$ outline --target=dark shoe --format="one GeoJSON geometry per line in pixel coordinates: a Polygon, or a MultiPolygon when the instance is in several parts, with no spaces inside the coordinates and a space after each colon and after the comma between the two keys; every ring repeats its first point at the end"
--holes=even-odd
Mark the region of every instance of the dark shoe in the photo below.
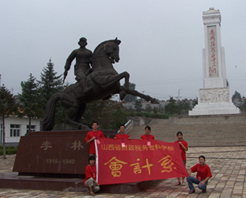
{"type": "Polygon", "coordinates": [[[195,190],[191,190],[190,189],[189,194],[195,193],[195,190]]]}
{"type": "Polygon", "coordinates": [[[206,193],[206,190],[202,190],[202,193],[206,193]]]}

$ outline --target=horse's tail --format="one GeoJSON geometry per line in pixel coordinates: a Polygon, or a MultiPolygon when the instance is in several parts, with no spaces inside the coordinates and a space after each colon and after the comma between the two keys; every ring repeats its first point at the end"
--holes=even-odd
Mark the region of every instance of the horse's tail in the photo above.
{"type": "Polygon", "coordinates": [[[55,122],[55,116],[56,104],[59,99],[60,101],[60,93],[56,93],[54,94],[53,94],[49,100],[46,105],[46,113],[45,117],[43,121],[43,130],[45,131],[49,131],[53,129],[55,122]]]}

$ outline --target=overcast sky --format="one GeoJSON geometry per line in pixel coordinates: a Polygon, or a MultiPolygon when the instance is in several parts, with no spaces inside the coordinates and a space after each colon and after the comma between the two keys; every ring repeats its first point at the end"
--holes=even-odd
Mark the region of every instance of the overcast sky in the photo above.
{"type": "MultiPolygon", "coordinates": [[[[226,71],[232,93],[237,90],[242,96],[246,96],[246,2],[242,0],[167,0],[91,0],[84,1],[76,0],[24,0],[20,1],[6,0],[0,0],[0,65],[1,83],[15,94],[21,93],[20,81],[26,81],[31,73],[38,79],[42,70],[46,65],[50,58],[54,64],[55,71],[62,75],[67,57],[73,50],[79,47],[77,43],[80,37],[86,37],[88,42],[87,48],[93,51],[97,45],[103,41],[113,39],[117,37],[122,41],[120,45],[120,62],[113,65],[119,73],[125,71],[130,72],[130,82],[136,83],[136,90],[140,91],[162,100],[167,100],[170,96],[177,97],[179,88],[181,97],[191,99],[198,96],[198,89],[203,88],[202,57],[202,49],[205,45],[204,36],[204,27],[202,19],[202,12],[212,7],[220,10],[222,19],[221,26],[221,39],[222,45],[225,49],[226,71]]],[[[68,83],[74,83],[73,62],[67,78],[68,83]]]]}

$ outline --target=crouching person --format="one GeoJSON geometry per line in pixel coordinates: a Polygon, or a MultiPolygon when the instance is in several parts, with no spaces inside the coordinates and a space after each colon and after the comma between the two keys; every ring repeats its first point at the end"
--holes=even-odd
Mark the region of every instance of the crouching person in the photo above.
{"type": "Polygon", "coordinates": [[[84,185],[89,188],[89,194],[91,195],[95,195],[94,192],[96,192],[100,190],[99,184],[96,181],[96,171],[95,158],[94,156],[90,156],[88,160],[88,164],[89,163],[86,167],[85,172],[85,176],[84,185]]]}
{"type": "Polygon", "coordinates": [[[197,164],[190,169],[189,174],[190,175],[187,179],[188,185],[190,189],[189,194],[194,193],[195,193],[195,189],[193,185],[193,183],[198,184],[198,188],[202,190],[203,193],[206,193],[206,187],[208,183],[208,181],[212,176],[212,174],[209,166],[205,164],[205,157],[202,155],[198,157],[199,161],[199,164],[197,164]],[[192,177],[191,174],[192,173],[197,172],[196,178],[192,177]]]}

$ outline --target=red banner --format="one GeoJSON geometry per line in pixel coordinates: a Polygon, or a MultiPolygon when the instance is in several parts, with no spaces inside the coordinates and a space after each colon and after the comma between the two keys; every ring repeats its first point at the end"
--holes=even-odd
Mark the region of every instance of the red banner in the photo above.
{"type": "Polygon", "coordinates": [[[187,177],[188,173],[184,165],[181,155],[180,149],[178,143],[171,143],[155,140],[151,140],[151,145],[145,140],[135,140],[137,139],[127,140],[125,139],[123,145],[121,139],[113,140],[115,139],[100,139],[100,144],[96,144],[97,160],[97,176],[99,185],[105,184],[109,184],[126,183],[142,181],[165,179],[169,178],[180,177],[187,177]]]}

